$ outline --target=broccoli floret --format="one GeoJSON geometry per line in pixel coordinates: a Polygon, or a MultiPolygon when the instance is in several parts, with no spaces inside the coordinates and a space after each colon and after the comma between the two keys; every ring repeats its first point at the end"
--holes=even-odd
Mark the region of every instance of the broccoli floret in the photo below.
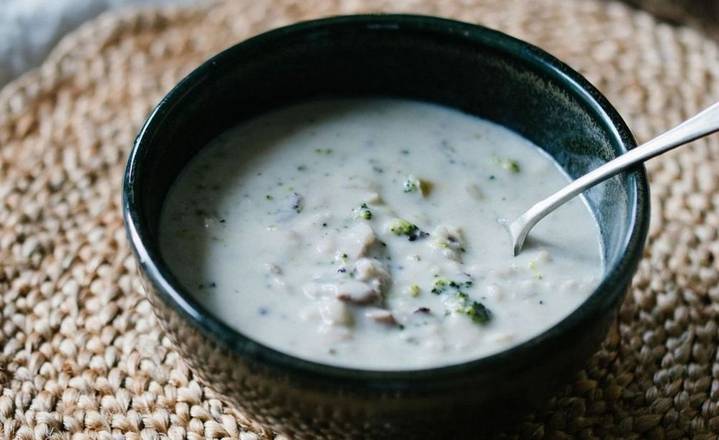
{"type": "Polygon", "coordinates": [[[409,292],[412,297],[418,297],[421,292],[421,288],[416,284],[411,284],[408,289],[409,292]]]}
{"type": "Polygon", "coordinates": [[[515,160],[511,159],[503,159],[499,161],[502,168],[511,173],[515,174],[520,172],[521,170],[519,163],[515,160]]]}
{"type": "Polygon", "coordinates": [[[470,301],[458,310],[472,319],[472,321],[478,324],[487,324],[491,320],[492,316],[491,311],[487,308],[481,303],[476,301],[470,301]]]}
{"type": "Polygon", "coordinates": [[[407,236],[411,234],[419,228],[405,219],[399,219],[394,221],[390,228],[391,232],[397,235],[407,235],[407,236]]]}
{"type": "MultiPolygon", "coordinates": [[[[462,290],[464,288],[470,288],[473,284],[472,280],[468,280],[461,282],[450,280],[446,278],[439,278],[434,281],[431,291],[435,295],[446,294],[454,294],[453,307],[455,312],[463,314],[471,318],[473,322],[480,324],[487,324],[492,318],[492,312],[480,302],[472,300],[467,293],[462,290]]],[[[447,309],[447,313],[451,312],[447,309]]]]}
{"type": "Polygon", "coordinates": [[[412,175],[409,175],[403,184],[404,192],[408,193],[413,192],[419,191],[422,196],[424,197],[428,195],[431,189],[431,183],[423,179],[419,179],[412,175]]]}
{"type": "Polygon", "coordinates": [[[366,203],[362,203],[359,208],[355,209],[356,216],[365,220],[371,220],[373,216],[372,212],[371,211],[366,203]]]}
{"type": "Polygon", "coordinates": [[[433,288],[431,290],[432,293],[438,295],[444,292],[450,284],[451,283],[448,279],[444,278],[440,278],[436,280],[435,280],[433,284],[433,288]]]}
{"type": "Polygon", "coordinates": [[[402,219],[396,219],[390,226],[390,231],[396,235],[407,236],[409,241],[415,241],[419,239],[423,239],[429,236],[429,233],[423,231],[419,229],[416,225],[411,223],[406,220],[402,219]]]}

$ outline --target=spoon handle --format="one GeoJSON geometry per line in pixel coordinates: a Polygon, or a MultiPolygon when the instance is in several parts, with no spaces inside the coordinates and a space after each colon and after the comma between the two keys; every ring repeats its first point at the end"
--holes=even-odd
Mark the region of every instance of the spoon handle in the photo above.
{"type": "Polygon", "coordinates": [[[666,132],[614,159],[575,180],[555,193],[535,204],[519,217],[510,227],[514,243],[514,255],[518,254],[529,231],[538,222],[548,214],[563,204],[588,188],[615,175],[631,166],[649,159],[677,147],[712,133],[719,131],[719,103],[716,103],[698,114],[666,132]]]}

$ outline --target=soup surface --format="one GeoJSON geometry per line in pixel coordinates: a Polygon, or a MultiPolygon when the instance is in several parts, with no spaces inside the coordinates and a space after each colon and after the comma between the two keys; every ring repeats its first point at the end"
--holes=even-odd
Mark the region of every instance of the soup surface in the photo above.
{"type": "Polygon", "coordinates": [[[555,163],[531,142],[496,124],[438,105],[402,100],[376,98],[315,101],[284,108],[250,120],[216,138],[191,161],[170,190],[161,216],[160,235],[162,257],[187,290],[222,321],[253,339],[281,351],[321,363],[368,369],[413,369],[440,366],[479,358],[508,348],[541,333],[576,309],[596,287],[603,271],[598,226],[580,197],[546,218],[534,230],[522,254],[512,257],[509,234],[503,224],[569,181],[555,163]]]}

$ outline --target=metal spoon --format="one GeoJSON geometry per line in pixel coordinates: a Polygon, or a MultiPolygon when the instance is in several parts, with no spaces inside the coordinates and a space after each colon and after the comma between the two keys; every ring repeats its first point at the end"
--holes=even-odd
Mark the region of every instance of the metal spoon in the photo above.
{"type": "Polygon", "coordinates": [[[712,133],[719,131],[719,104],[718,102],[677,126],[647,142],[610,161],[577,179],[555,193],[533,205],[508,226],[512,239],[514,257],[519,254],[530,231],[541,219],[586,189],[609,178],[631,166],[649,159],[677,147],[712,133]]]}

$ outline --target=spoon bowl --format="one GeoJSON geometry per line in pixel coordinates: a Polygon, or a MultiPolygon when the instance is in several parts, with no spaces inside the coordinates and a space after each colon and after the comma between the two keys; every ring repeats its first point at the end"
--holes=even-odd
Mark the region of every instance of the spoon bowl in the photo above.
{"type": "Polygon", "coordinates": [[[719,130],[719,103],[716,103],[684,122],[638,147],[610,161],[582,176],[548,197],[535,204],[507,226],[511,236],[513,255],[517,256],[521,251],[528,235],[532,228],[546,216],[585,190],[604,181],[629,168],[670,150],[702,137],[706,136],[719,130]]]}

